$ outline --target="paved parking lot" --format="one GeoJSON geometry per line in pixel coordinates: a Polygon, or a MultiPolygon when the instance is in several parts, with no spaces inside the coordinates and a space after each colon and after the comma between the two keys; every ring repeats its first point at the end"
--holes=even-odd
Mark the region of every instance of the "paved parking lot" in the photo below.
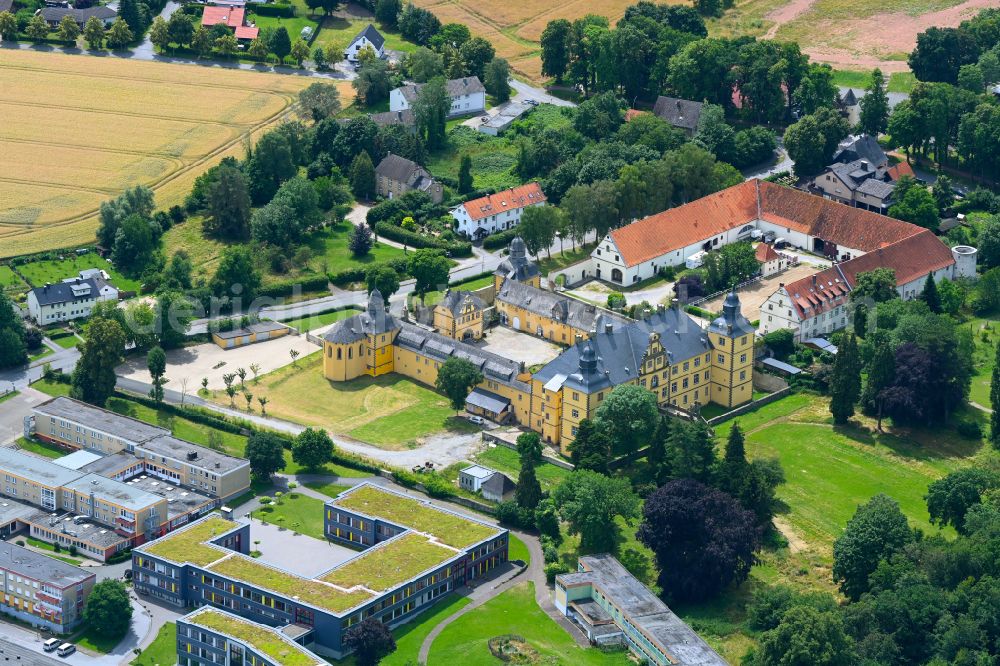
{"type": "Polygon", "coordinates": [[[0,403],[0,445],[10,444],[23,434],[23,418],[31,414],[32,408],[50,399],[49,396],[29,387],[20,390],[18,395],[9,398],[0,403]]]}
{"type": "Polygon", "coordinates": [[[503,326],[497,326],[487,330],[486,338],[477,345],[483,349],[508,359],[522,362],[528,367],[534,365],[547,363],[558,356],[561,351],[560,347],[543,339],[518,332],[503,326]]]}
{"type": "MultiPolygon", "coordinates": [[[[302,336],[289,335],[283,337],[234,349],[225,350],[212,343],[206,343],[167,352],[166,388],[181,392],[183,379],[187,378],[187,394],[194,395],[201,386],[201,380],[205,377],[209,378],[208,388],[215,390],[224,389],[223,374],[234,373],[242,366],[248,371],[251,364],[256,363],[261,366],[261,375],[285,366],[293,362],[288,352],[293,349],[298,350],[303,357],[320,349],[302,336]]],[[[147,383],[151,380],[144,355],[140,355],[131,358],[117,369],[117,375],[147,383]]]]}
{"type": "Polygon", "coordinates": [[[355,556],[357,552],[339,545],[300,534],[295,536],[290,528],[282,529],[275,525],[264,523],[254,519],[250,528],[251,550],[261,550],[260,561],[271,564],[308,578],[314,577],[355,556]]]}

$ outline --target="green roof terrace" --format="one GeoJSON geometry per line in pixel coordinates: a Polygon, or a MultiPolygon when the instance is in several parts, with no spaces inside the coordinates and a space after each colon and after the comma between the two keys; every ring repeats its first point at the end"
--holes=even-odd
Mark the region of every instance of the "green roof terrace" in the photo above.
{"type": "Polygon", "coordinates": [[[290,599],[295,599],[335,613],[341,613],[371,599],[371,595],[363,591],[348,591],[339,589],[330,584],[304,578],[260,563],[250,557],[235,553],[228,557],[207,567],[208,571],[239,580],[262,589],[271,591],[290,599]]]}
{"type": "Polygon", "coordinates": [[[228,551],[219,547],[208,545],[209,541],[237,527],[237,523],[221,518],[216,514],[191,527],[169,534],[142,548],[141,552],[177,563],[187,562],[200,566],[205,566],[225,556],[228,551]]]}
{"type": "Polygon", "coordinates": [[[500,529],[434,507],[430,504],[366,484],[345,493],[332,502],[337,506],[374,517],[436,537],[438,541],[454,548],[466,548],[499,533],[500,529]]]}
{"type": "Polygon", "coordinates": [[[355,558],[338,567],[320,579],[347,589],[359,584],[375,592],[391,589],[459,555],[459,551],[429,541],[425,536],[410,532],[376,547],[371,548],[355,558]]]}
{"type": "Polygon", "coordinates": [[[183,619],[191,624],[224,634],[252,648],[280,666],[325,666],[325,662],[274,629],[239,619],[233,615],[206,606],[183,619]]]}

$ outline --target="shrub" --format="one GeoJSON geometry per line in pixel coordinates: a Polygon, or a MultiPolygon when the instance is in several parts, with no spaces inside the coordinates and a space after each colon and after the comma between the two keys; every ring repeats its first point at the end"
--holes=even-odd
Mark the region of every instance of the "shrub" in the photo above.
{"type": "Polygon", "coordinates": [[[544,569],[548,585],[554,584],[556,576],[562,574],[570,572],[570,568],[565,564],[561,562],[553,562],[546,565],[544,569]]]}
{"type": "Polygon", "coordinates": [[[295,16],[294,8],[290,4],[278,3],[272,4],[254,3],[253,8],[253,13],[259,16],[277,17],[284,18],[291,18],[295,16]]]}
{"type": "Polygon", "coordinates": [[[507,248],[510,243],[520,232],[519,228],[516,226],[512,228],[489,236],[483,241],[483,248],[489,250],[507,248]]]}
{"type": "Polygon", "coordinates": [[[982,430],[980,425],[978,422],[969,420],[961,420],[956,423],[956,432],[963,438],[974,440],[978,440],[982,438],[982,430]]]}
{"type": "Polygon", "coordinates": [[[523,508],[513,501],[502,502],[497,505],[495,515],[499,522],[514,527],[524,529],[534,529],[534,513],[532,510],[523,508]]]}
{"type": "Polygon", "coordinates": [[[430,236],[410,231],[385,221],[376,223],[375,231],[378,235],[404,244],[414,248],[428,248],[446,250],[451,256],[460,257],[472,256],[472,244],[465,241],[456,241],[450,242],[430,236]]]}

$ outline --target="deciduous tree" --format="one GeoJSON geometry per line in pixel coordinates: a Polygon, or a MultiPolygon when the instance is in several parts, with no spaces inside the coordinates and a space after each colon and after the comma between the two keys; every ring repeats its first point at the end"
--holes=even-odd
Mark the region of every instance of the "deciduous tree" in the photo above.
{"type": "Polygon", "coordinates": [[[153,347],[147,354],[147,367],[151,376],[152,382],[152,387],[149,394],[152,399],[157,402],[162,402],[163,398],[163,384],[165,383],[164,376],[166,369],[166,357],[162,348],[158,347],[153,347]]]}
{"type": "Polygon", "coordinates": [[[297,436],[292,448],[292,460],[309,471],[316,471],[333,459],[334,445],[326,431],[322,429],[307,428],[297,436]]]}
{"type": "MultiPolygon", "coordinates": [[[[58,29],[58,35],[60,39],[75,43],[80,34],[80,28],[75,19],[71,15],[66,15],[60,22],[58,29]]],[[[153,37],[153,31],[151,29],[150,36],[152,42],[153,37]]],[[[154,21],[154,28],[157,26],[154,21]]]]}
{"type": "Polygon", "coordinates": [[[128,631],[131,621],[133,610],[127,588],[124,583],[116,579],[107,579],[95,584],[88,595],[84,608],[83,617],[92,631],[102,637],[109,639],[115,639],[123,637],[128,631]]]}
{"type": "Polygon", "coordinates": [[[640,500],[633,492],[627,478],[613,478],[588,470],[576,470],[553,491],[553,499],[563,519],[569,523],[569,534],[580,534],[581,552],[616,551],[621,533],[615,519],[622,518],[628,525],[639,516],[640,500]]]}
{"type": "Polygon", "coordinates": [[[875,68],[872,73],[871,81],[859,103],[860,107],[859,130],[863,133],[876,138],[888,128],[889,106],[884,77],[880,69],[875,68]]]}
{"type": "MultiPolygon", "coordinates": [[[[258,431],[253,431],[248,439],[245,454],[250,464],[251,471],[255,478],[268,481],[275,473],[284,469],[286,465],[284,457],[284,446],[281,438],[271,433],[258,431]]],[[[267,400],[261,402],[262,414],[267,400]]]]}
{"type": "Polygon", "coordinates": [[[596,410],[596,417],[601,428],[605,429],[612,441],[616,453],[629,453],[637,450],[648,442],[659,422],[659,414],[655,395],[648,390],[635,384],[624,384],[614,388],[596,410]]]}
{"type": "Polygon", "coordinates": [[[488,94],[492,96],[496,104],[500,104],[506,102],[510,99],[510,87],[509,83],[510,73],[510,67],[508,62],[505,58],[494,57],[485,67],[483,84],[488,94]]]}
{"type": "Polygon", "coordinates": [[[90,50],[97,50],[102,48],[105,37],[105,28],[101,21],[92,15],[85,23],[83,31],[83,36],[86,43],[90,50]]]}
{"type": "Polygon", "coordinates": [[[390,266],[379,264],[375,264],[368,269],[366,273],[366,285],[369,292],[376,288],[382,295],[387,302],[398,290],[400,285],[398,273],[390,266]]]}
{"type": "Polygon", "coordinates": [[[422,86],[413,105],[418,134],[424,141],[429,150],[435,150],[443,145],[445,138],[445,126],[451,103],[445,85],[444,77],[435,77],[422,86]]]}
{"type": "Polygon", "coordinates": [[[965,533],[965,520],[969,509],[981,502],[985,493],[1000,488],[1000,474],[993,470],[981,467],[968,467],[951,473],[930,483],[925,498],[931,523],[944,527],[950,525],[960,533],[965,533]]]}
{"type": "Polygon", "coordinates": [[[219,165],[214,179],[208,191],[206,212],[207,216],[204,226],[207,233],[223,238],[233,240],[244,240],[250,237],[251,204],[248,181],[243,171],[236,166],[224,163],[219,165]]]}
{"type": "Polygon", "coordinates": [[[344,635],[344,641],[347,646],[354,651],[354,656],[359,666],[377,666],[382,659],[396,650],[396,643],[388,626],[380,620],[374,617],[368,617],[346,631],[344,635]]]}
{"type": "Polygon", "coordinates": [[[123,49],[129,45],[134,40],[134,33],[123,19],[119,17],[108,30],[106,34],[106,39],[108,47],[114,50],[123,49]]]}
{"type": "Polygon", "coordinates": [[[113,392],[117,381],[115,369],[123,357],[126,336],[120,325],[112,320],[95,320],[88,327],[84,341],[80,346],[81,355],[73,372],[71,394],[75,398],[102,407],[113,392]]]}
{"type": "Polygon", "coordinates": [[[589,419],[584,419],[578,424],[576,436],[569,447],[571,454],[571,459],[576,469],[585,469],[604,474],[608,474],[608,465],[611,455],[611,440],[607,433],[596,422],[589,419]]]}
{"type": "Polygon", "coordinates": [[[427,249],[420,249],[410,255],[408,266],[409,273],[416,281],[413,292],[422,298],[431,290],[442,288],[447,285],[450,266],[448,261],[439,250],[427,249]]]}
{"type": "Polygon", "coordinates": [[[888,558],[903,545],[913,540],[913,533],[895,501],[883,494],[878,494],[865,504],[859,506],[853,517],[849,520],[843,532],[834,542],[834,563],[832,572],[834,580],[840,583],[840,589],[846,596],[855,601],[869,589],[869,576],[874,572],[880,561],[888,558]]]}
{"type": "Polygon", "coordinates": [[[455,357],[450,357],[440,366],[435,383],[435,387],[447,396],[453,409],[458,412],[464,409],[466,400],[472,389],[483,381],[483,376],[476,366],[466,359],[455,357]]]}

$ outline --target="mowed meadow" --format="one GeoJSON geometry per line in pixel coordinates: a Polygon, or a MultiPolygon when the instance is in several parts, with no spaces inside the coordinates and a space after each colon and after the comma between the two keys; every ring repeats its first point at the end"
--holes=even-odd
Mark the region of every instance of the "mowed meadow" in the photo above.
{"type": "MultiPolygon", "coordinates": [[[[182,203],[196,176],[228,155],[242,155],[244,139],[289,116],[298,92],[316,79],[302,76],[120,59],[2,49],[0,59],[0,181],[0,258],[93,242],[99,204],[132,185],[144,184],[154,188],[159,207],[182,203]]],[[[339,84],[344,97],[352,93],[348,84],[339,84]]]]}

